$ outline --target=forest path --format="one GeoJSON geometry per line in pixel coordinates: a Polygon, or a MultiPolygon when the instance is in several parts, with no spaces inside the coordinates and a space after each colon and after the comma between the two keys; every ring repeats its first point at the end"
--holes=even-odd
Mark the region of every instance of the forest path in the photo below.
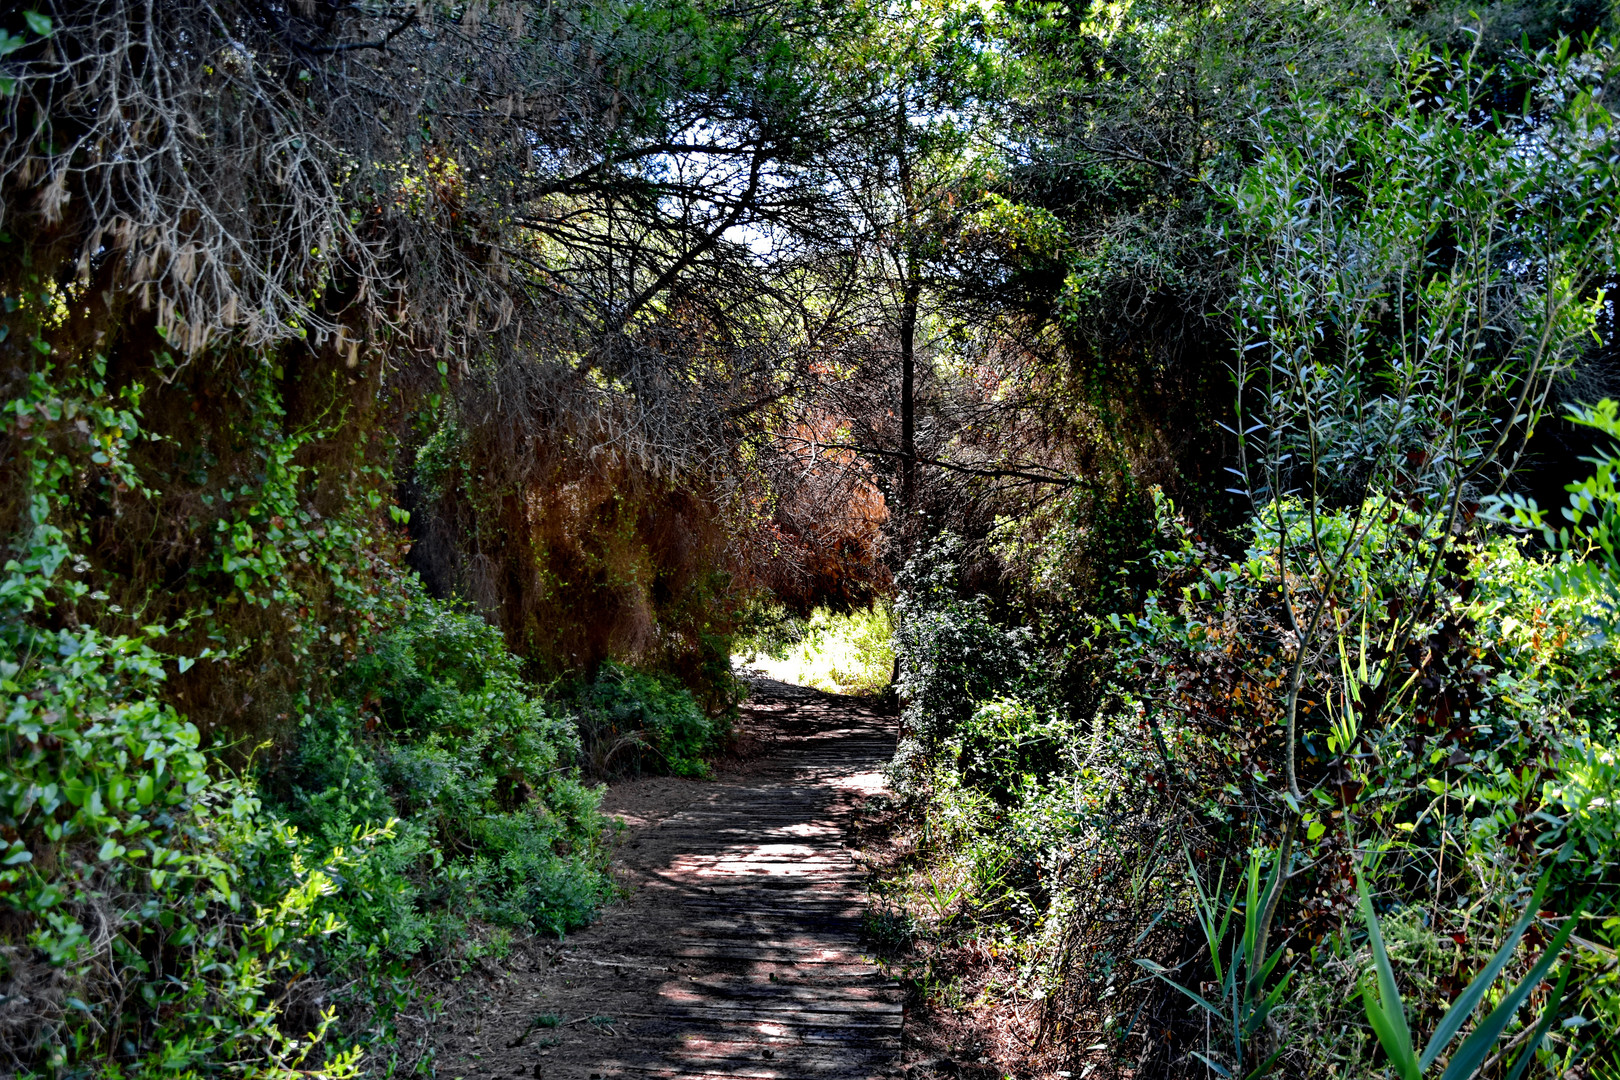
{"type": "Polygon", "coordinates": [[[466,993],[439,1026],[439,1077],[539,1077],[543,1080],[602,1080],[637,1077],[745,1077],[757,1080],[864,1080],[897,1070],[903,1015],[901,990],[860,950],[865,877],[843,839],[852,813],[863,797],[882,790],[881,766],[894,753],[894,726],[860,703],[765,681],[741,710],[740,732],[748,754],[706,783],[658,777],[611,787],[603,808],[629,827],[613,867],[628,896],[553,950],[528,950],[482,993],[466,993]]]}

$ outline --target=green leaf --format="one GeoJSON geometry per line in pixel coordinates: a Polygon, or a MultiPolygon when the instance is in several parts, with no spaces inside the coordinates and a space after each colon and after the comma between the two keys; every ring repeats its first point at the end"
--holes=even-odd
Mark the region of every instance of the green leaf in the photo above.
{"type": "Polygon", "coordinates": [[[51,20],[38,12],[30,10],[24,13],[24,18],[31,30],[36,34],[42,37],[49,36],[53,29],[51,20]]]}
{"type": "Polygon", "coordinates": [[[1361,991],[1368,1021],[1380,1043],[1384,1048],[1392,1063],[1406,1080],[1411,1080],[1416,1075],[1409,1071],[1409,1067],[1415,1068],[1415,1063],[1408,1058],[1404,1061],[1397,1058],[1399,1038],[1396,1028],[1381,1005],[1375,1001],[1370,988],[1365,987],[1361,991]]]}
{"type": "Polygon", "coordinates": [[[1398,992],[1377,918],[1364,876],[1358,867],[1357,878],[1363,916],[1367,926],[1377,974],[1378,1001],[1377,1005],[1366,988],[1361,990],[1369,1019],[1388,1057],[1404,1080],[1419,1080],[1421,1073],[1412,1046],[1410,1032],[1404,1013],[1404,1005],[1398,992]]]}
{"type": "Polygon", "coordinates": [[[1439,1055],[1450,1043],[1478,1006],[1485,993],[1494,982],[1516,949],[1523,935],[1534,921],[1550,879],[1550,875],[1544,875],[1529,902],[1525,911],[1493,957],[1456,1000],[1435,1031],[1419,1062],[1420,1070],[1426,1071],[1439,1055]]]}
{"type": "MultiPolygon", "coordinates": [[[[1198,906],[1196,912],[1205,936],[1217,982],[1224,979],[1219,946],[1225,935],[1226,922],[1222,919],[1218,929],[1214,905],[1203,889],[1202,882],[1189,850],[1184,847],[1190,878],[1196,890],[1198,906]]],[[[1217,886],[1217,894],[1224,883],[1224,868],[1221,879],[1217,886]]]]}
{"type": "Polygon", "coordinates": [[[1243,1027],[1244,1036],[1252,1035],[1260,1029],[1269,1015],[1281,1001],[1291,980],[1293,972],[1288,972],[1274,989],[1253,1008],[1253,1012],[1243,1027]]]}
{"type": "Polygon", "coordinates": [[[1308,841],[1315,841],[1325,834],[1326,830],[1325,824],[1314,819],[1307,828],[1307,837],[1308,841]]]}

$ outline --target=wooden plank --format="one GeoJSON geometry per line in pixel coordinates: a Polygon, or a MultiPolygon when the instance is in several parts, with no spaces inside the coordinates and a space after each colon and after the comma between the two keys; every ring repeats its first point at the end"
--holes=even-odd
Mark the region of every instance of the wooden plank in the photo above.
{"type": "Polygon", "coordinates": [[[754,980],[730,984],[710,980],[698,979],[682,986],[703,990],[714,999],[747,1000],[767,1000],[802,1003],[809,1005],[825,1001],[844,1002],[870,1002],[893,1006],[896,1010],[902,1007],[898,987],[874,987],[854,986],[841,988],[833,995],[826,988],[800,986],[796,984],[780,982],[762,984],[754,980]]]}
{"type": "Polygon", "coordinates": [[[783,987],[778,991],[776,984],[752,988],[745,992],[716,986],[711,983],[692,982],[667,984],[659,990],[660,1001],[682,1004],[711,1004],[717,1008],[757,1008],[773,1010],[791,1010],[857,1012],[890,1015],[901,1013],[903,1007],[901,1002],[868,995],[863,996],[834,994],[809,988],[796,989],[783,987]]]}
{"type": "Polygon", "coordinates": [[[837,1041],[850,1039],[897,1038],[898,1028],[892,1021],[870,1022],[856,1020],[848,1022],[835,1016],[827,1020],[816,1022],[794,1017],[752,1016],[744,1014],[711,1015],[700,1009],[687,1012],[655,1013],[623,1013],[615,1016],[616,1026],[632,1020],[653,1021],[673,1034],[687,1032],[707,1038],[730,1030],[745,1038],[769,1034],[782,1038],[820,1037],[837,1041]]]}

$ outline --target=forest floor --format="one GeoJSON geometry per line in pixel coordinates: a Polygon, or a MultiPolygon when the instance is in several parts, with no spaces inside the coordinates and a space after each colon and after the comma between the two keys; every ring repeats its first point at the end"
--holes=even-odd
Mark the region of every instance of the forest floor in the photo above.
{"type": "Polygon", "coordinates": [[[736,749],[706,782],[664,777],[623,781],[609,787],[603,810],[625,824],[612,868],[623,894],[596,923],[556,944],[534,939],[462,976],[435,1028],[439,1077],[536,1077],[545,1080],[605,1080],[621,1077],[867,1078],[900,1074],[905,994],[865,950],[867,871],[851,847],[863,803],[884,801],[881,768],[894,752],[894,721],[861,701],[762,680],[741,710],[736,749]]]}

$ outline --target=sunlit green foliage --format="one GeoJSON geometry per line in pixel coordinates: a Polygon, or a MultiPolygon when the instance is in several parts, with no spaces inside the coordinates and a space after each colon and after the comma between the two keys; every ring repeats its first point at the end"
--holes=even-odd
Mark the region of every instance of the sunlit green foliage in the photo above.
{"type": "MultiPolygon", "coordinates": [[[[132,1071],[162,1070],[177,1076],[210,1075],[233,1061],[256,1076],[293,1076],[335,1017],[329,1009],[315,1014],[304,1031],[281,1024],[275,989],[308,968],[302,946],[339,931],[344,923],[323,905],[354,858],[344,850],[305,856],[294,833],[264,809],[252,786],[227,774],[201,750],[201,736],[164,695],[165,680],[198,660],[168,651],[178,628],[153,623],[121,634],[97,630],[102,611],[119,614],[107,595],[81,580],[92,567],[71,499],[84,484],[150,494],[131,457],[141,435],[140,384],[109,390],[103,358],[81,375],[55,371],[43,339],[36,339],[36,369],[21,395],[5,403],[4,423],[28,534],[7,562],[0,597],[0,666],[7,703],[5,895],[16,921],[0,951],[8,994],[28,1001],[28,1011],[15,1017],[7,1046],[52,1071],[83,1069],[112,1053],[132,1071]],[[69,432],[80,434],[79,449],[64,453],[69,432]],[[148,1034],[161,1016],[161,1040],[148,1034]]],[[[315,1054],[332,1076],[352,1074],[357,1054],[315,1054]]],[[[362,850],[380,833],[367,825],[347,839],[362,850]]],[[[7,299],[10,313],[50,298],[7,299]]],[[[23,316],[11,324],[26,329],[42,320],[23,316]]]]}
{"type": "Polygon", "coordinates": [[[878,695],[890,686],[893,672],[892,626],[887,606],[880,603],[865,609],[838,614],[826,608],[815,608],[806,619],[794,619],[779,611],[768,627],[734,641],[740,663],[778,680],[839,694],[878,695]]]}
{"type": "Polygon", "coordinates": [[[265,777],[275,811],[297,828],[308,852],[342,851],[369,830],[384,829],[343,877],[347,887],[332,901],[344,923],[316,952],[325,973],[341,976],[346,990],[337,997],[350,1011],[378,1009],[374,1040],[386,1046],[395,1009],[410,1006],[410,967],[424,955],[457,957],[476,923],[559,935],[587,922],[610,890],[602,866],[603,819],[595,812],[599,793],[582,786],[577,776],[578,735],[569,713],[534,696],[496,630],[477,616],[411,591],[409,614],[339,676],[333,700],[303,717],[287,760],[265,777]]]}
{"type": "MultiPolygon", "coordinates": [[[[331,429],[283,430],[284,400],[273,367],[247,371],[234,427],[218,443],[172,458],[146,422],[155,397],[139,382],[112,383],[100,354],[82,369],[56,359],[41,335],[19,397],[4,403],[6,462],[25,525],[0,585],[0,683],[7,700],[5,895],[12,918],[0,955],[8,997],[28,1003],[6,1027],[6,1046],[24,1068],[76,1075],[351,1075],[358,1068],[412,1067],[422,1060],[422,1044],[393,1045],[401,1013],[425,1007],[412,973],[425,954],[457,962],[477,945],[466,933],[473,923],[559,933],[587,920],[607,891],[595,794],[576,780],[579,744],[569,712],[537,701],[499,635],[481,619],[434,601],[378,560],[393,543],[378,470],[363,464],[349,475],[353,498],[322,515],[323,461],[310,452],[331,429]],[[197,552],[166,607],[142,598],[142,582],[121,575],[89,506],[136,518],[163,504],[166,485],[202,485],[190,507],[212,527],[196,529],[197,552]],[[281,748],[241,754],[220,726],[211,740],[184,713],[185,691],[231,684],[241,666],[268,668],[275,664],[329,664],[300,687],[295,672],[249,673],[247,686],[291,713],[281,748]],[[241,626],[276,626],[275,640],[244,640],[241,626]],[[341,977],[340,994],[316,989],[341,977]]],[[[52,326],[51,292],[7,301],[13,333],[52,326]]]]}

